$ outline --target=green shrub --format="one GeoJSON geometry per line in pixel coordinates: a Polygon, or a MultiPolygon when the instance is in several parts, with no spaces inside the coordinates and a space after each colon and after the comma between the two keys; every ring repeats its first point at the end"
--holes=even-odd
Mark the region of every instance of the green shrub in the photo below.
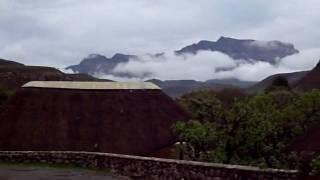
{"type": "Polygon", "coordinates": [[[1,85],[0,86],[0,105],[6,101],[7,99],[8,101],[8,98],[14,94],[14,92],[1,85]]]}
{"type": "Polygon", "coordinates": [[[311,174],[314,175],[320,175],[320,156],[316,156],[311,162],[311,174]]]}
{"type": "MultiPolygon", "coordinates": [[[[180,142],[184,142],[183,147],[184,153],[192,159],[202,161],[209,161],[219,163],[250,165],[272,168],[282,168],[295,169],[299,167],[301,159],[297,153],[287,151],[289,146],[310,127],[320,123],[320,90],[314,90],[300,94],[295,93],[289,90],[279,89],[260,94],[233,100],[229,105],[225,106],[223,102],[211,91],[194,92],[178,99],[178,101],[186,110],[190,112],[192,121],[186,122],[180,122],[176,124],[175,130],[180,142]]],[[[320,157],[318,166],[320,171],[320,157]]]]}

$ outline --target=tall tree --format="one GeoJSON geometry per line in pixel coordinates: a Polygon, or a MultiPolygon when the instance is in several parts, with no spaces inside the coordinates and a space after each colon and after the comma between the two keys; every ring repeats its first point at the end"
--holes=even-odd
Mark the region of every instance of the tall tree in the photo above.
{"type": "Polygon", "coordinates": [[[191,148],[193,154],[192,159],[226,163],[230,163],[263,166],[273,168],[295,168],[297,165],[297,157],[295,153],[288,152],[287,148],[306,128],[314,123],[318,123],[320,110],[320,91],[316,90],[300,95],[284,89],[278,89],[261,94],[241,99],[235,98],[231,104],[227,106],[218,98],[214,92],[210,91],[195,92],[188,95],[184,96],[178,100],[185,108],[191,112],[193,116],[193,120],[189,122],[177,124],[176,129],[181,142],[185,142],[186,155],[191,148]]]}

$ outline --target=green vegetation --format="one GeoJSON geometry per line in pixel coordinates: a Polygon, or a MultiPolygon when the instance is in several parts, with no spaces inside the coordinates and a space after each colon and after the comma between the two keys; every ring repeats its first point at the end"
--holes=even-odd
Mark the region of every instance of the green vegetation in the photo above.
{"type": "Polygon", "coordinates": [[[10,90],[9,90],[5,87],[0,84],[0,107],[1,105],[1,104],[5,102],[8,98],[14,94],[14,92],[10,90]]]}
{"type": "Polygon", "coordinates": [[[206,91],[194,92],[187,95],[183,96],[177,100],[186,110],[190,112],[192,117],[190,121],[177,123],[174,128],[180,142],[178,146],[184,157],[181,158],[210,162],[249,165],[272,168],[288,168],[292,169],[299,168],[299,164],[300,160],[298,154],[290,150],[290,147],[297,137],[303,133],[309,127],[319,122],[320,118],[320,90],[314,90],[300,94],[289,90],[289,88],[271,88],[264,93],[252,96],[236,96],[228,95],[234,99],[231,103],[223,101],[214,91],[206,91]]]}
{"type": "Polygon", "coordinates": [[[311,162],[311,164],[312,172],[311,170],[312,175],[320,175],[320,156],[315,157],[311,162]]]}
{"type": "Polygon", "coordinates": [[[2,108],[4,104],[9,98],[10,97],[14,95],[14,91],[9,90],[5,87],[0,84],[0,114],[2,110],[2,108]]]}

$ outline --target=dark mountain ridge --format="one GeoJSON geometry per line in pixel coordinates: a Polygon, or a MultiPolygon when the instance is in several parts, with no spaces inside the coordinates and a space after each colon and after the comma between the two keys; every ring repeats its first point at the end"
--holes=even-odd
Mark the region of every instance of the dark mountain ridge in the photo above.
{"type": "Polygon", "coordinates": [[[251,93],[256,93],[261,92],[270,87],[275,79],[280,76],[285,78],[288,82],[291,87],[295,87],[298,82],[305,76],[310,72],[308,71],[300,71],[298,72],[287,73],[275,74],[270,76],[264,79],[253,86],[249,88],[248,87],[248,92],[251,93]]]}
{"type": "Polygon", "coordinates": [[[315,67],[309,72],[297,83],[296,87],[297,89],[306,90],[316,89],[320,89],[320,59],[319,61],[315,67]]]}
{"type": "Polygon", "coordinates": [[[170,96],[175,98],[194,91],[205,90],[221,90],[227,88],[243,88],[241,89],[247,88],[251,86],[257,82],[243,81],[241,81],[237,79],[213,79],[205,81],[185,80],[169,80],[163,81],[156,79],[152,79],[147,82],[151,82],[159,86],[164,92],[170,96]]]}
{"type": "Polygon", "coordinates": [[[3,59],[0,59],[0,67],[2,67],[6,66],[7,67],[12,66],[16,67],[21,66],[19,67],[24,66],[26,65],[17,62],[3,59]]]}
{"type": "Polygon", "coordinates": [[[5,87],[9,89],[18,89],[24,84],[30,81],[104,81],[99,79],[98,79],[87,74],[67,74],[62,72],[55,68],[50,67],[38,66],[27,66],[23,64],[11,61],[0,59],[0,85],[5,87]]]}
{"type": "Polygon", "coordinates": [[[292,45],[294,44],[285,43],[278,41],[258,41],[249,39],[245,40],[241,40],[232,38],[224,37],[220,37],[217,42],[203,40],[198,42],[198,43],[187,46],[174,52],[179,55],[187,53],[195,54],[199,52],[204,50],[221,52],[229,56],[234,59],[253,60],[260,61],[264,61],[272,63],[275,63],[279,58],[283,58],[287,56],[295,54],[300,52],[292,45]]]}
{"type": "Polygon", "coordinates": [[[68,70],[72,70],[73,72],[90,74],[91,75],[98,73],[112,74],[112,70],[120,63],[124,63],[129,61],[130,59],[134,59],[138,58],[137,56],[133,55],[127,55],[118,53],[113,56],[114,57],[108,58],[105,56],[97,54],[91,54],[87,57],[82,60],[78,65],[73,65],[66,68],[68,70]]]}
{"type": "Polygon", "coordinates": [[[253,93],[255,93],[263,91],[271,85],[274,80],[275,79],[280,76],[286,79],[287,79],[288,83],[289,83],[290,87],[296,90],[302,90],[302,91],[314,89],[320,89],[320,59],[317,64],[312,70],[308,71],[302,71],[290,73],[275,74],[266,78],[260,82],[249,88],[248,87],[248,92],[253,93]]]}

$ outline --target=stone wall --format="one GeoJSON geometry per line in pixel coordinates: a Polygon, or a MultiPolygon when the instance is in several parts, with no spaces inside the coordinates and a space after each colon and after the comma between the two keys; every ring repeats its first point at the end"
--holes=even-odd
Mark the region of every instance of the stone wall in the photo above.
{"type": "Polygon", "coordinates": [[[293,170],[266,169],[262,169],[254,167],[208,163],[188,161],[174,160],[155,158],[124,155],[103,153],[79,152],[66,152],[52,151],[48,152],[24,151],[0,151],[0,161],[13,162],[33,162],[69,164],[102,169],[108,169],[117,174],[133,177],[136,179],[161,180],[182,179],[186,180],[192,179],[203,180],[257,180],[288,180],[297,179],[297,171],[293,170]]]}

